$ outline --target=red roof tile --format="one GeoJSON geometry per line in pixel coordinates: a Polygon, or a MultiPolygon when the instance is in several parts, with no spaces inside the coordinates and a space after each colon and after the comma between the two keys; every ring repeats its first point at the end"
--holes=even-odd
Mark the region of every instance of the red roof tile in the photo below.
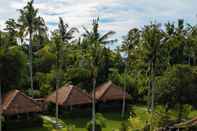
{"type": "Polygon", "coordinates": [[[18,90],[11,90],[13,91],[9,91],[6,95],[5,94],[3,98],[2,105],[0,107],[3,114],[10,115],[23,113],[36,112],[40,112],[42,110],[36,102],[31,98],[18,90]]]}
{"type": "Polygon", "coordinates": [[[96,90],[95,95],[96,93],[96,99],[100,101],[105,101],[118,100],[122,100],[124,95],[124,93],[125,93],[126,98],[127,100],[129,97],[129,96],[127,92],[125,92],[124,91],[123,89],[114,84],[110,81],[107,82],[97,87],[96,90]]]}
{"type": "MultiPolygon", "coordinates": [[[[62,87],[57,90],[58,96],[58,105],[63,106],[76,105],[87,104],[91,103],[91,97],[85,92],[84,92],[79,88],[75,86],[71,85],[66,85],[62,87]]],[[[53,93],[46,98],[46,101],[54,103],[56,103],[56,91],[53,92],[53,93]]]]}

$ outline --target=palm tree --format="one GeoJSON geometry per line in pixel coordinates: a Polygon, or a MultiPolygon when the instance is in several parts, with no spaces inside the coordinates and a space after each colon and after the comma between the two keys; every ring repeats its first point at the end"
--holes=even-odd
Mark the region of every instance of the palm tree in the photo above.
{"type": "Polygon", "coordinates": [[[195,65],[196,65],[196,61],[197,51],[197,43],[196,45],[197,41],[197,38],[194,36],[197,36],[197,25],[193,26],[190,26],[190,30],[188,34],[188,41],[190,42],[187,42],[191,44],[190,45],[191,57],[193,61],[192,64],[195,65]]]}
{"type": "Polygon", "coordinates": [[[151,95],[151,102],[148,103],[151,103],[151,115],[152,113],[151,122],[151,129],[153,125],[152,125],[155,102],[155,88],[156,84],[155,77],[158,72],[160,63],[162,62],[162,57],[161,59],[162,53],[162,49],[164,45],[163,40],[164,40],[164,36],[163,32],[159,29],[160,25],[152,24],[150,25],[145,27],[143,31],[143,39],[145,50],[147,50],[148,51],[147,56],[148,69],[149,69],[150,84],[149,91],[151,95]]]}
{"type": "MultiPolygon", "coordinates": [[[[58,116],[59,112],[58,105],[58,89],[60,85],[60,77],[59,79],[60,73],[60,58],[61,52],[60,54],[61,50],[61,43],[62,43],[60,38],[58,32],[53,32],[53,38],[56,48],[55,47],[56,53],[56,71],[57,69],[56,76],[56,124],[59,124],[58,123],[58,116]]],[[[57,126],[59,125],[57,125],[55,125],[57,126]]]]}
{"type": "Polygon", "coordinates": [[[38,14],[38,9],[35,9],[33,5],[33,0],[27,3],[27,4],[24,8],[19,10],[20,12],[20,16],[18,20],[18,24],[20,31],[19,30],[20,37],[29,36],[29,64],[30,80],[30,84],[32,92],[32,98],[33,96],[33,90],[34,92],[33,83],[33,77],[32,60],[32,44],[33,36],[41,29],[46,29],[45,23],[44,22],[42,18],[37,16],[38,14]]]}
{"type": "Polygon", "coordinates": [[[57,29],[54,33],[55,37],[55,42],[54,42],[56,46],[56,66],[57,70],[56,81],[56,122],[58,125],[58,116],[59,112],[58,105],[58,89],[60,86],[60,73],[62,68],[63,54],[65,45],[69,44],[70,42],[74,37],[74,33],[78,32],[77,28],[69,28],[68,24],[65,24],[62,18],[61,17],[59,18],[58,31],[57,29]]]}
{"type": "Polygon", "coordinates": [[[131,65],[132,59],[132,54],[134,49],[138,46],[140,39],[140,31],[136,28],[132,29],[131,29],[128,34],[124,41],[123,40],[122,51],[124,51],[125,52],[127,56],[125,57],[127,57],[125,61],[125,66],[124,77],[125,75],[124,82],[124,91],[122,105],[122,109],[121,116],[123,119],[125,115],[126,101],[126,85],[127,85],[126,81],[126,77],[128,74],[128,72],[131,73],[128,69],[128,67],[132,66],[131,65]]]}
{"type": "Polygon", "coordinates": [[[78,29],[74,27],[69,28],[69,25],[64,23],[63,19],[60,17],[59,19],[59,23],[58,28],[59,26],[59,31],[61,38],[61,40],[64,42],[62,43],[69,44],[70,40],[72,40],[74,37],[74,33],[78,32],[78,29]]]}
{"type": "Polygon", "coordinates": [[[115,32],[114,31],[110,31],[106,33],[103,35],[100,34],[98,30],[99,28],[99,18],[95,19],[94,18],[93,22],[91,31],[90,31],[85,28],[84,27],[85,33],[83,35],[86,41],[87,42],[89,43],[88,47],[91,54],[92,58],[89,64],[90,64],[90,69],[91,69],[93,85],[92,96],[93,100],[92,98],[92,130],[95,131],[96,118],[95,117],[95,90],[97,81],[97,77],[98,67],[101,63],[102,59],[102,53],[105,45],[111,43],[115,42],[117,40],[108,40],[109,37],[115,34],[115,32]]]}
{"type": "Polygon", "coordinates": [[[43,44],[46,43],[44,42],[48,40],[47,29],[47,27],[43,18],[39,16],[38,16],[36,21],[35,22],[35,30],[34,34],[36,34],[34,36],[36,40],[36,45],[37,43],[36,47],[38,47],[36,49],[38,50],[43,47],[43,44]]]}
{"type": "Polygon", "coordinates": [[[17,24],[15,20],[14,19],[10,19],[6,21],[6,26],[4,30],[5,30],[9,33],[8,34],[9,45],[16,45],[17,41],[16,43],[17,35],[17,24]]]}

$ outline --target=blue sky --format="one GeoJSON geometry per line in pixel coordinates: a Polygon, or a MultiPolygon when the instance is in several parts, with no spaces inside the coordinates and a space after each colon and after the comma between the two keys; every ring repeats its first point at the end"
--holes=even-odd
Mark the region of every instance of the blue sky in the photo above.
{"type": "MultiPolygon", "coordinates": [[[[82,26],[90,27],[93,18],[100,17],[101,26],[100,27],[102,32],[112,30],[116,32],[116,34],[114,37],[121,39],[121,37],[127,33],[130,28],[137,27],[143,27],[143,25],[148,24],[152,21],[155,21],[161,23],[168,22],[166,21],[176,22],[178,18],[186,19],[186,22],[193,24],[197,24],[197,10],[196,6],[197,4],[197,0],[34,0],[36,8],[39,8],[40,14],[46,21],[48,25],[50,30],[57,28],[58,17],[63,17],[66,23],[70,25],[79,28],[82,32],[82,26]]],[[[23,7],[28,0],[0,0],[0,28],[3,28],[5,21],[9,18],[17,18],[18,14],[16,10],[23,7]]]]}

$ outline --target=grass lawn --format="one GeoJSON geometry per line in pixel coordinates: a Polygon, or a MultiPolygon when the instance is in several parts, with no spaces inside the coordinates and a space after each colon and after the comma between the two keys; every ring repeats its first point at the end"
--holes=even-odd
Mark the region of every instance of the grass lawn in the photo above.
{"type": "MultiPolygon", "coordinates": [[[[103,113],[104,117],[105,117],[107,122],[106,125],[108,126],[102,131],[112,131],[112,129],[116,129],[120,128],[122,122],[120,112],[106,112],[108,113],[103,113]]],[[[71,118],[73,119],[67,118],[66,117],[62,120],[66,123],[71,125],[75,125],[75,127],[74,131],[86,131],[86,124],[89,120],[90,122],[90,118],[83,118],[85,117],[79,118],[71,118]]],[[[147,111],[146,107],[140,106],[134,106],[133,109],[136,114],[141,120],[143,123],[144,126],[146,122],[147,121],[150,119],[150,115],[147,111]]],[[[48,131],[42,128],[34,128],[32,129],[21,129],[16,131],[48,131]]],[[[197,111],[195,110],[196,111],[192,111],[189,115],[190,118],[197,116],[197,111]]],[[[126,121],[128,120],[128,116],[125,120],[126,121]]]]}
{"type": "MultiPolygon", "coordinates": [[[[103,113],[104,117],[105,117],[107,122],[106,125],[107,125],[105,129],[102,130],[104,131],[112,131],[112,129],[116,129],[120,128],[122,120],[121,119],[121,113],[119,112],[110,112],[106,113],[103,113]]],[[[62,119],[66,124],[75,125],[75,127],[74,131],[87,131],[86,128],[86,124],[89,120],[90,122],[90,118],[85,118],[81,117],[83,118],[71,118],[73,119],[66,118],[62,119]]],[[[21,129],[16,131],[47,131],[46,129],[42,128],[30,128],[28,129],[21,129]]],[[[124,119],[126,120],[125,121],[129,118],[128,117],[124,119]]]]}
{"type": "MultiPolygon", "coordinates": [[[[103,113],[103,114],[106,119],[106,123],[107,121],[106,125],[107,125],[105,129],[103,130],[106,131],[111,131],[113,128],[116,129],[120,128],[121,122],[121,117],[120,113],[116,112],[117,113],[108,112],[110,113],[103,113]]],[[[86,124],[89,120],[90,122],[90,119],[84,118],[78,118],[74,119],[65,119],[65,121],[66,123],[75,125],[76,129],[74,130],[79,131],[86,131],[86,124]]],[[[127,120],[126,118],[125,120],[127,120]]]]}

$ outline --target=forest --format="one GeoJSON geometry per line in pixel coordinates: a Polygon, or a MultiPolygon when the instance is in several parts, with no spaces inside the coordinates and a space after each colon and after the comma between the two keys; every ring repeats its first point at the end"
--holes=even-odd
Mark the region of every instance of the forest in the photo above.
{"type": "Polygon", "coordinates": [[[5,23],[5,27],[0,32],[0,85],[2,94],[14,89],[20,90],[34,98],[42,98],[48,95],[58,88],[68,83],[76,85],[87,92],[95,91],[95,87],[109,80],[121,87],[131,95],[131,104],[133,105],[146,107],[148,111],[152,113],[158,111],[162,112],[164,115],[157,119],[155,126],[162,127],[168,125],[170,122],[175,123],[181,122],[190,118],[190,112],[197,110],[197,25],[186,23],[184,19],[179,19],[175,22],[167,22],[164,24],[153,22],[140,28],[131,28],[126,34],[121,41],[113,37],[116,32],[112,31],[104,32],[100,31],[99,17],[93,19],[90,28],[83,27],[83,31],[79,33],[79,29],[69,26],[63,18],[56,18],[59,22],[55,30],[49,30],[45,21],[39,14],[39,10],[33,6],[33,1],[29,1],[25,7],[19,10],[20,16],[16,19],[10,18],[5,23]]]}

